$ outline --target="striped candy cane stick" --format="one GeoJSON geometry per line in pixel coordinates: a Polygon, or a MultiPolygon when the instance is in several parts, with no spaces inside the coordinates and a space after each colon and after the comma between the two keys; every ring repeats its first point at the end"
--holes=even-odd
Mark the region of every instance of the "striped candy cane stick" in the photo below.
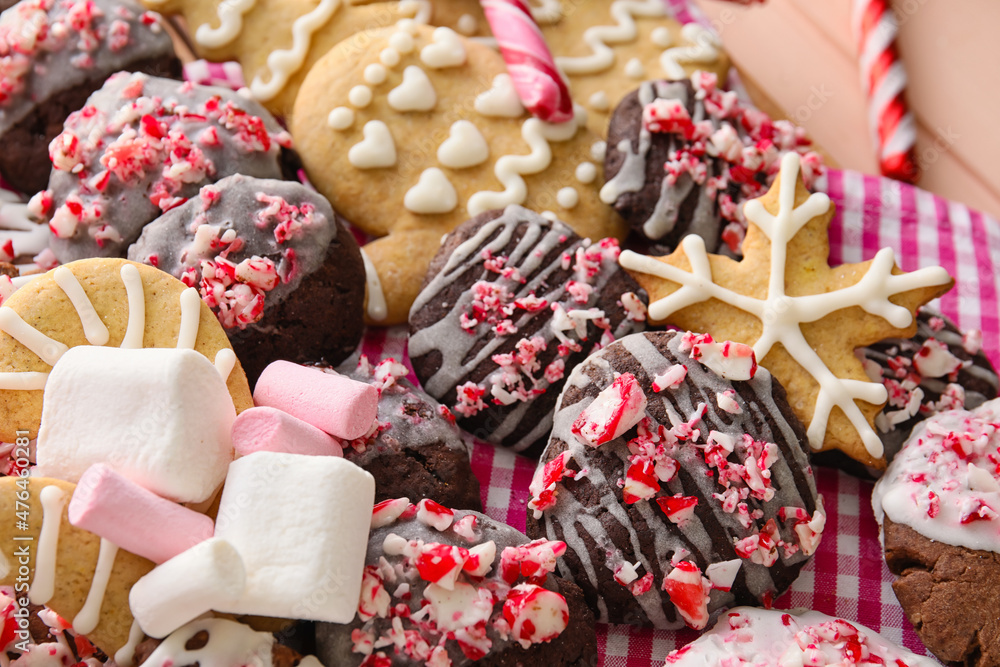
{"type": "Polygon", "coordinates": [[[880,167],[885,176],[912,183],[918,179],[919,173],[915,155],[916,133],[916,121],[905,100],[907,77],[896,47],[898,26],[888,0],[854,0],[853,13],[854,32],[859,42],[862,83],[869,102],[869,122],[878,146],[880,167]]]}
{"type": "Polygon", "coordinates": [[[529,9],[522,0],[481,0],[481,4],[508,68],[514,86],[523,104],[531,114],[546,122],[557,123],[565,122],[573,119],[573,106],[568,87],[559,72],[542,34],[529,9]]]}

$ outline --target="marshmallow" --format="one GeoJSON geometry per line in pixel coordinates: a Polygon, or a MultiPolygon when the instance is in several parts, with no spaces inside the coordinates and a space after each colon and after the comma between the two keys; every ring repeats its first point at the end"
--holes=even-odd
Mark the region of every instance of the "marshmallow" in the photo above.
{"type": "Polygon", "coordinates": [[[270,407],[255,407],[240,414],[233,424],[232,439],[235,450],[241,456],[261,451],[319,456],[320,455],[343,456],[342,447],[336,439],[314,426],[280,410],[270,407]]]}
{"type": "Polygon", "coordinates": [[[352,620],[357,610],[374,502],[375,484],[371,474],[339,457],[317,457],[259,451],[232,462],[219,506],[215,535],[230,542],[239,553],[248,572],[245,595],[216,611],[238,614],[346,623],[352,620]]]}
{"type": "Polygon", "coordinates": [[[245,566],[233,545],[220,538],[213,538],[197,545],[153,569],[134,584],[129,595],[130,610],[144,632],[152,638],[162,638],[206,612],[225,606],[244,592],[247,579],[245,566]]]}
{"type": "Polygon", "coordinates": [[[72,525],[107,539],[122,548],[157,563],[162,563],[213,536],[214,526],[211,518],[160,497],[120,475],[105,464],[92,465],[81,477],[68,506],[69,521],[72,525]]]}
{"type": "Polygon", "coordinates": [[[336,437],[347,441],[362,437],[369,431],[377,416],[379,392],[372,386],[338,374],[283,361],[276,361],[269,365],[258,379],[254,394],[255,405],[280,409],[336,437]]]}
{"type": "Polygon", "coordinates": [[[206,357],[190,349],[125,349],[89,346],[71,348],[54,366],[46,384],[37,447],[37,474],[76,483],[92,464],[106,463],[121,475],[163,497],[179,502],[200,502],[209,498],[222,482],[232,457],[231,428],[236,415],[233,401],[220,374],[206,357]]]}

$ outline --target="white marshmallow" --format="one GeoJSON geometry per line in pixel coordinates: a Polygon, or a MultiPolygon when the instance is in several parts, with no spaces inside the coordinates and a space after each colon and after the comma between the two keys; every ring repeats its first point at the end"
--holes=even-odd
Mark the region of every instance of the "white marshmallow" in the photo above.
{"type": "Polygon", "coordinates": [[[54,366],[45,388],[37,449],[37,474],[77,483],[89,466],[104,462],[121,475],[163,497],[179,502],[202,502],[211,496],[225,478],[226,470],[233,457],[231,431],[236,414],[227,386],[213,364],[201,354],[189,349],[124,349],[89,346],[71,348],[54,366]]]}
{"type": "Polygon", "coordinates": [[[247,570],[247,590],[238,601],[217,611],[240,614],[346,623],[351,621],[356,613],[374,501],[375,485],[372,475],[344,459],[258,451],[232,462],[219,506],[215,535],[234,544],[247,570]]]}
{"type": "Polygon", "coordinates": [[[159,565],[136,582],[130,592],[129,599],[131,612],[145,633],[153,638],[162,638],[210,610],[223,606],[243,595],[246,583],[246,572],[243,562],[233,545],[221,538],[211,538],[159,565]]]}

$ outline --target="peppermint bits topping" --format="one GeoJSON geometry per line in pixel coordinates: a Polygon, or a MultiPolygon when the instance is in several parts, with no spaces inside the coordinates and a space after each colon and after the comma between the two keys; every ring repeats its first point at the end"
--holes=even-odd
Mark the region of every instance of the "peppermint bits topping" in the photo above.
{"type": "Polygon", "coordinates": [[[581,413],[572,426],[572,432],[583,442],[592,447],[598,447],[620,436],[637,424],[644,417],[647,401],[646,396],[633,374],[626,373],[619,376],[611,386],[601,392],[581,413]]]}
{"type": "Polygon", "coordinates": [[[753,348],[744,344],[726,341],[724,342],[713,342],[697,343],[692,347],[691,356],[723,378],[729,380],[751,380],[755,375],[758,367],[756,358],[753,348]]]}
{"type": "Polygon", "coordinates": [[[569,613],[567,603],[561,595],[532,584],[521,584],[512,589],[503,608],[504,619],[510,624],[511,634],[526,650],[533,644],[550,641],[559,636],[568,625],[569,613]]]}
{"type": "Polygon", "coordinates": [[[700,630],[705,628],[709,619],[708,607],[711,582],[703,576],[697,565],[688,561],[679,561],[667,576],[663,584],[663,590],[667,592],[671,601],[687,625],[693,629],[700,630]]]}

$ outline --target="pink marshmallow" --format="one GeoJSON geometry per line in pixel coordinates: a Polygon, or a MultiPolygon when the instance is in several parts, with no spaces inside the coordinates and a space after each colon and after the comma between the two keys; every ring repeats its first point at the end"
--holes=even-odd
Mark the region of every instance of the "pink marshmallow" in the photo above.
{"type": "Polygon", "coordinates": [[[159,564],[212,537],[214,533],[214,525],[211,518],[161,497],[117,473],[106,464],[95,464],[88,468],[81,477],[68,506],[70,524],[107,539],[124,549],[159,564]]]}
{"type": "Polygon", "coordinates": [[[260,376],[254,392],[255,405],[276,408],[292,415],[341,440],[353,440],[361,437],[369,431],[377,416],[379,392],[372,386],[337,374],[284,361],[276,361],[269,365],[260,376]]]}
{"type": "Polygon", "coordinates": [[[333,437],[312,425],[280,410],[270,407],[256,407],[245,411],[238,416],[233,425],[232,438],[233,445],[238,455],[243,456],[259,451],[319,456],[343,456],[343,451],[339,442],[333,437]]]}

